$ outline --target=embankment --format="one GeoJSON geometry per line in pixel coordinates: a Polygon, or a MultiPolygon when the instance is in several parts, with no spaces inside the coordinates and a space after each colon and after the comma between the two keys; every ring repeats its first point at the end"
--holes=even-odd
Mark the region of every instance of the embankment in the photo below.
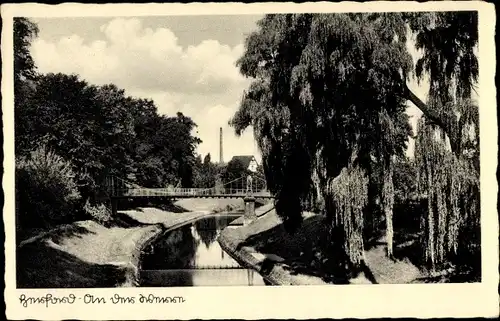
{"type": "Polygon", "coordinates": [[[93,221],[79,221],[61,228],[57,228],[39,237],[24,242],[17,248],[17,282],[19,288],[80,288],[130,286],[134,284],[136,272],[136,265],[142,244],[163,230],[159,224],[145,226],[127,227],[105,227],[93,221]]]}
{"type": "MultiPolygon", "coordinates": [[[[218,239],[222,248],[241,265],[259,272],[265,280],[274,285],[305,285],[332,284],[331,277],[319,268],[317,262],[321,256],[318,250],[320,241],[319,236],[326,225],[322,216],[311,213],[304,213],[304,220],[301,228],[295,234],[291,235],[285,231],[282,222],[273,209],[255,221],[247,225],[236,227],[235,226],[224,229],[218,239]]],[[[386,244],[375,246],[365,252],[365,267],[357,277],[347,280],[352,284],[371,284],[375,283],[396,284],[404,284],[414,282],[423,275],[417,267],[408,260],[404,258],[393,261],[386,256],[386,244]]],[[[401,245],[395,242],[394,246],[397,250],[401,245]]],[[[383,244],[386,240],[380,239],[378,244],[383,244]]]]}
{"type": "Polygon", "coordinates": [[[318,225],[318,216],[311,213],[305,213],[304,229],[292,237],[285,232],[281,221],[273,209],[252,223],[239,227],[225,228],[218,238],[219,243],[223,249],[241,265],[256,270],[268,282],[273,285],[321,285],[328,284],[319,274],[315,274],[313,269],[302,264],[309,259],[304,255],[308,248],[310,249],[315,241],[315,234],[311,233],[318,225]]]}
{"type": "Polygon", "coordinates": [[[238,204],[226,204],[217,207],[215,203],[184,202],[188,210],[196,208],[195,212],[172,213],[153,208],[145,208],[119,212],[123,217],[126,224],[121,223],[110,226],[104,226],[94,221],[81,221],[56,228],[21,242],[16,252],[17,284],[19,288],[81,288],[133,286],[137,285],[141,254],[144,247],[157,237],[171,230],[194,221],[215,212],[221,211],[228,206],[237,207],[238,204]],[[198,210],[204,206],[206,210],[198,210]]]}

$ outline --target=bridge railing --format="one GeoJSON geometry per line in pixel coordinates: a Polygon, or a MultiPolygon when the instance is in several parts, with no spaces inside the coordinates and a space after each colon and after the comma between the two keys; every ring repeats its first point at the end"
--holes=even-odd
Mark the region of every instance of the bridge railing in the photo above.
{"type": "Polygon", "coordinates": [[[169,196],[173,197],[180,196],[205,196],[228,195],[239,195],[243,196],[251,194],[252,195],[257,197],[260,196],[268,196],[271,194],[267,191],[253,191],[250,193],[247,189],[229,188],[220,188],[216,190],[215,188],[211,188],[207,189],[203,188],[132,188],[128,189],[123,189],[117,190],[117,194],[123,196],[128,196],[132,197],[143,196],[149,197],[150,196],[169,196]]]}

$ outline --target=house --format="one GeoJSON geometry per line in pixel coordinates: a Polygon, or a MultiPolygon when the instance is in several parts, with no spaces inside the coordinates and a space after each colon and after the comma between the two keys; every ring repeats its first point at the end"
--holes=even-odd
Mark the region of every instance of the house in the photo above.
{"type": "Polygon", "coordinates": [[[232,157],[231,162],[237,161],[241,163],[244,167],[253,172],[256,172],[259,164],[257,162],[254,156],[248,155],[244,156],[233,156],[233,159],[232,157]]]}

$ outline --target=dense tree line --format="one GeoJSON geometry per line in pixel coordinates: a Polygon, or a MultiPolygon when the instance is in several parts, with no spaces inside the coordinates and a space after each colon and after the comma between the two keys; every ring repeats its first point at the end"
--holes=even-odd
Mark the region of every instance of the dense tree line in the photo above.
{"type": "MultiPolygon", "coordinates": [[[[42,184],[39,179],[49,173],[53,179],[58,174],[52,171],[61,168],[62,180],[74,185],[68,188],[83,202],[92,199],[105,188],[103,184],[107,176],[112,175],[145,187],[163,187],[169,185],[193,187],[193,169],[196,164],[196,149],[201,140],[191,134],[196,125],[190,118],[180,113],[174,116],[160,115],[153,101],[130,97],[121,89],[112,84],[100,86],[90,84],[76,75],[56,74],[39,74],[29,52],[30,43],[37,34],[37,26],[25,18],[16,18],[14,22],[15,78],[15,149],[19,172],[18,188],[27,191],[31,185],[40,191],[42,184]],[[42,165],[46,162],[61,165],[51,170],[49,164],[42,165]]],[[[27,195],[33,206],[25,211],[33,211],[36,207],[37,191],[27,195]]],[[[48,194],[58,194],[62,189],[55,187],[48,194]]],[[[68,209],[57,211],[62,216],[68,209]]],[[[51,206],[50,202],[44,202],[47,207],[51,206]]],[[[63,196],[59,202],[65,202],[63,196]]]]}
{"type": "Polygon", "coordinates": [[[140,186],[157,187],[176,183],[179,179],[184,187],[192,184],[191,168],[195,159],[195,149],[200,140],[192,136],[191,132],[195,125],[193,121],[180,113],[173,117],[159,115],[153,101],[127,97],[124,92],[113,85],[93,86],[73,75],[55,74],[39,75],[34,83],[34,88],[25,104],[16,107],[16,154],[21,156],[41,146],[46,146],[74,164],[82,178],[91,178],[96,183],[100,182],[106,174],[126,178],[135,175],[135,180],[140,186]]]}
{"type": "Polygon", "coordinates": [[[478,108],[470,98],[478,77],[477,59],[474,52],[477,45],[477,12],[408,13],[291,14],[267,15],[258,22],[258,30],[247,36],[244,55],[238,61],[240,72],[253,80],[231,122],[238,135],[251,125],[263,157],[264,168],[270,189],[276,196],[276,210],[283,219],[286,228],[292,232],[300,226],[302,209],[314,203],[325,215],[329,230],[328,253],[335,257],[339,270],[357,268],[363,263],[364,250],[373,221],[384,221],[388,256],[393,257],[393,212],[395,201],[404,201],[419,195],[426,198],[429,211],[422,217],[421,232],[426,264],[433,269],[438,268],[461,253],[479,253],[479,139],[478,108]],[[410,162],[404,155],[411,130],[405,110],[409,101],[425,114],[417,132],[416,158],[410,162]],[[429,100],[425,103],[410,90],[406,83],[414,76],[419,80],[427,76],[430,80],[429,100]],[[406,41],[410,36],[416,38],[416,46],[424,54],[414,66],[406,41]]]}

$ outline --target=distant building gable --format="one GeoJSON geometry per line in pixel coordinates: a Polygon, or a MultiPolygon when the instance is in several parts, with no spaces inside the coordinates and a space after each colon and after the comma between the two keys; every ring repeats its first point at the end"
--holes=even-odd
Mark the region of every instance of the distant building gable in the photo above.
{"type": "Polygon", "coordinates": [[[256,172],[257,170],[258,164],[254,156],[250,155],[244,155],[240,156],[233,156],[232,160],[230,161],[239,161],[244,167],[253,172],[256,172]]]}

